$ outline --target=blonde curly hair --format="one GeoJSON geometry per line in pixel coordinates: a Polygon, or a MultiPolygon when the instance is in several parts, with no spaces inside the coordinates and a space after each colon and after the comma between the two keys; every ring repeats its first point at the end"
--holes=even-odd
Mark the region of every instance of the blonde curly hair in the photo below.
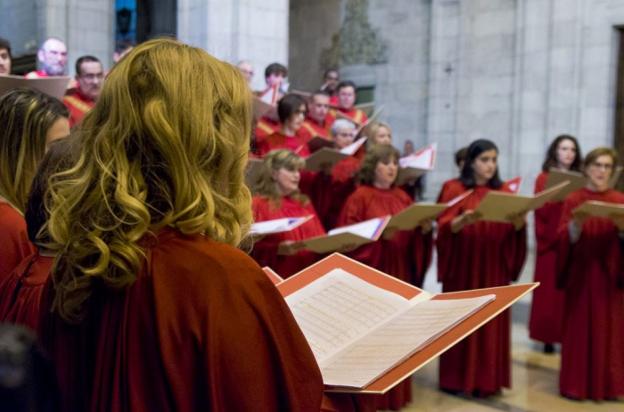
{"type": "MultiPolygon", "coordinates": [[[[304,168],[305,164],[305,160],[291,151],[286,149],[278,149],[270,152],[264,157],[262,167],[257,177],[254,187],[255,194],[268,198],[271,202],[272,206],[278,209],[281,205],[281,195],[278,190],[276,181],[273,177],[273,173],[283,168],[290,170],[300,170],[304,168]]],[[[298,190],[289,196],[304,205],[309,202],[309,198],[298,190]]]]}
{"type": "Polygon", "coordinates": [[[243,179],[251,127],[251,98],[247,83],[236,68],[211,56],[204,51],[169,39],[156,39],[138,46],[115,66],[107,78],[97,105],[84,119],[78,131],[79,153],[73,167],[51,176],[48,190],[50,200],[48,229],[52,242],[50,247],[58,253],[51,277],[56,291],[52,309],[68,322],[78,322],[84,318],[84,304],[89,298],[95,281],[113,289],[121,289],[133,283],[144,259],[144,249],[140,240],[166,226],[173,227],[185,234],[202,234],[220,242],[237,245],[247,232],[251,222],[251,197],[243,179]]]}

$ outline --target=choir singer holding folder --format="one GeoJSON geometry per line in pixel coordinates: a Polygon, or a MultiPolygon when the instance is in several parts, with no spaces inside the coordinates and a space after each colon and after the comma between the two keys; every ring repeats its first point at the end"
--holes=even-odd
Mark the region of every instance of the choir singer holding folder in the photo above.
{"type": "MultiPolygon", "coordinates": [[[[441,198],[452,199],[471,189],[470,194],[444,212],[439,219],[439,231],[437,240],[438,260],[438,276],[446,292],[507,285],[518,277],[525,260],[526,250],[526,232],[524,216],[508,216],[513,223],[479,221],[474,210],[491,189],[512,192],[503,185],[498,173],[498,150],[495,144],[488,140],[476,140],[468,147],[465,161],[458,181],[450,181],[445,187],[446,193],[441,194],[441,198]]],[[[510,320],[508,312],[504,312],[441,356],[440,363],[440,388],[447,391],[483,397],[499,393],[503,387],[511,387],[510,360],[510,320]]]]}
{"type": "Polygon", "coordinates": [[[565,199],[559,228],[558,257],[558,285],[564,290],[565,296],[560,377],[560,391],[563,396],[575,399],[610,400],[624,395],[624,255],[621,247],[624,236],[624,215],[620,214],[609,217],[593,217],[577,209],[587,201],[600,201],[618,205],[624,204],[624,194],[609,188],[609,182],[617,164],[617,154],[612,148],[596,148],[585,157],[584,168],[588,181],[587,187],[572,193],[565,199]]]}
{"type": "MultiPolygon", "coordinates": [[[[339,226],[349,225],[384,215],[395,215],[411,205],[413,200],[401,189],[394,185],[398,174],[398,162],[400,154],[395,148],[389,145],[377,144],[368,149],[358,176],[361,185],[349,196],[344,205],[339,220],[339,226]]],[[[424,276],[430,264],[432,248],[432,220],[422,222],[414,231],[395,231],[388,228],[379,241],[362,246],[349,254],[357,260],[418,287],[422,285],[424,276]]],[[[411,401],[411,379],[406,379],[387,394],[379,397],[377,408],[382,409],[399,409],[411,401]]]]}

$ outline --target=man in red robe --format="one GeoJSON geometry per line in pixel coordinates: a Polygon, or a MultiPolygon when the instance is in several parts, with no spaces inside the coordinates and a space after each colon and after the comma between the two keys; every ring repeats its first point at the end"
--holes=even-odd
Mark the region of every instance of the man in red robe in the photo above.
{"type": "Polygon", "coordinates": [[[329,129],[333,120],[329,113],[329,105],[330,97],[326,92],[318,91],[313,93],[308,103],[308,110],[307,115],[302,127],[310,136],[312,138],[317,136],[326,139],[330,139],[329,133],[329,129]]]}
{"type": "Polygon", "coordinates": [[[81,122],[82,118],[94,107],[96,102],[100,95],[104,79],[104,71],[101,63],[96,57],[87,55],[79,58],[76,62],[76,74],[75,79],[78,85],[77,88],[69,90],[67,94],[63,99],[63,102],[70,112],[70,128],[81,122]]]}
{"type": "Polygon", "coordinates": [[[67,58],[67,47],[63,41],[55,37],[51,37],[43,42],[37,54],[38,62],[39,60],[40,69],[26,74],[25,78],[37,78],[53,76],[64,76],[66,72],[67,58]]]}
{"type": "Polygon", "coordinates": [[[337,87],[338,104],[338,108],[330,110],[330,114],[332,122],[337,118],[341,117],[349,119],[359,126],[363,125],[368,119],[367,115],[362,110],[355,108],[356,96],[356,85],[351,81],[346,80],[339,83],[337,87]]]}

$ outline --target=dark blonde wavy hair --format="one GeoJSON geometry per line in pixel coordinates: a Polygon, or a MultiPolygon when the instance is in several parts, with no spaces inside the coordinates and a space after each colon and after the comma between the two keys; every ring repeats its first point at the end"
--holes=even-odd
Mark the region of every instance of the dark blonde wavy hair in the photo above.
{"type": "MultiPolygon", "coordinates": [[[[299,156],[289,150],[283,149],[279,149],[269,152],[263,159],[263,164],[254,186],[256,194],[263,196],[269,199],[275,208],[279,208],[281,204],[281,200],[282,196],[277,189],[277,184],[273,177],[273,173],[283,168],[290,170],[301,170],[305,165],[305,161],[299,156]]],[[[303,204],[307,204],[310,199],[299,191],[289,196],[303,204]]]]}
{"type": "Polygon", "coordinates": [[[237,245],[251,224],[251,196],[243,180],[251,126],[251,98],[247,83],[236,68],[211,56],[204,51],[169,39],[155,39],[139,45],[113,68],[107,78],[97,105],[84,119],[77,136],[80,146],[74,165],[67,170],[52,175],[49,184],[50,201],[48,231],[52,241],[50,246],[57,254],[52,274],[55,292],[52,309],[68,322],[78,322],[85,316],[85,305],[96,282],[112,289],[121,289],[133,283],[144,259],[144,250],[140,239],[166,226],[173,227],[185,234],[202,234],[220,242],[237,245]]]}
{"type": "Polygon", "coordinates": [[[366,154],[363,160],[359,171],[356,178],[360,184],[371,185],[373,184],[375,177],[375,171],[378,163],[383,162],[385,163],[393,160],[398,163],[400,157],[400,153],[397,149],[390,145],[374,145],[366,150],[366,154]]]}
{"type": "Polygon", "coordinates": [[[2,124],[0,131],[0,196],[11,204],[23,214],[31,184],[39,163],[46,152],[46,139],[48,131],[57,120],[62,117],[69,117],[68,109],[58,100],[35,90],[23,88],[19,88],[8,92],[0,98],[0,117],[2,124]]]}

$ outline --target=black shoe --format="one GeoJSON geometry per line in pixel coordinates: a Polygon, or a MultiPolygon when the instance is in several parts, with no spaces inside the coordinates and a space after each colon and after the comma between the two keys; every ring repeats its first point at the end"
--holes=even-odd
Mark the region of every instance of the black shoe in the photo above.
{"type": "Polygon", "coordinates": [[[543,353],[548,354],[552,354],[556,351],[555,350],[554,344],[550,343],[545,343],[544,346],[543,353]]]}

